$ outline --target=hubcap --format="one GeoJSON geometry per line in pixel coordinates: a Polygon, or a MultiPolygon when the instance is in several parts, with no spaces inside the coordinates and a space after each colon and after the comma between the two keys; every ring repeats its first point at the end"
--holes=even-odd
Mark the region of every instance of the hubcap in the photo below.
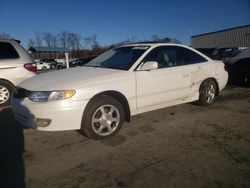
{"type": "Polygon", "coordinates": [[[92,118],[92,128],[95,133],[100,136],[107,136],[113,133],[117,128],[120,122],[120,114],[118,110],[115,106],[111,105],[103,105],[96,110],[92,118]]]}
{"type": "Polygon", "coordinates": [[[216,90],[214,85],[212,84],[210,84],[207,89],[206,93],[207,99],[207,103],[210,104],[212,103],[215,97],[216,90]]]}
{"type": "Polygon", "coordinates": [[[10,96],[9,90],[5,87],[0,85],[0,104],[3,104],[8,101],[8,100],[10,96]]]}

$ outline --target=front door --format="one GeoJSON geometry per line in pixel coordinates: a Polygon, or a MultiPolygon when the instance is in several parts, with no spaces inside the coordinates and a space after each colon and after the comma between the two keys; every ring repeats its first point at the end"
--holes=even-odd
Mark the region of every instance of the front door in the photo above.
{"type": "Polygon", "coordinates": [[[137,91],[137,109],[140,111],[146,108],[152,108],[155,106],[166,105],[171,103],[185,100],[188,96],[190,88],[191,82],[191,74],[186,69],[181,66],[176,66],[177,56],[175,49],[170,46],[159,47],[154,49],[144,58],[143,62],[152,61],[158,61],[158,69],[149,71],[142,71],[138,70],[136,73],[137,91]]]}

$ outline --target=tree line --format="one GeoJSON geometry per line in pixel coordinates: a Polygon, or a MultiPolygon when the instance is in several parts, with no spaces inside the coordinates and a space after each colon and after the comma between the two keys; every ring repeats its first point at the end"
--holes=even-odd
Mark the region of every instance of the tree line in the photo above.
{"type": "MultiPolygon", "coordinates": [[[[77,51],[83,49],[97,49],[95,48],[101,47],[98,42],[97,39],[97,34],[92,34],[91,36],[85,37],[85,38],[78,34],[73,32],[67,31],[62,31],[57,34],[54,34],[50,32],[36,32],[33,38],[28,39],[27,43],[28,47],[28,48],[32,46],[41,47],[62,47],[70,49],[72,51],[77,51]]],[[[10,35],[6,33],[0,33],[0,38],[7,39],[8,39],[15,38],[10,35]]]]}
{"type": "MultiPolygon", "coordinates": [[[[33,46],[40,47],[62,47],[70,49],[72,51],[84,49],[92,49],[90,50],[96,49],[101,47],[101,46],[97,39],[97,34],[93,34],[87,37],[83,37],[79,34],[73,32],[67,31],[61,31],[60,33],[54,34],[50,32],[36,32],[33,38],[30,38],[27,43],[29,47],[33,46]]],[[[180,44],[181,42],[180,40],[173,38],[166,37],[164,38],[157,37],[159,36],[155,34],[148,40],[139,40],[135,37],[131,37],[124,40],[120,42],[113,44],[109,45],[112,46],[118,46],[124,44],[134,43],[139,42],[148,42],[150,41],[155,42],[176,43],[180,44]]],[[[13,38],[12,36],[6,33],[0,33],[0,38],[13,38]]],[[[107,47],[106,45],[105,48],[107,47]]]]}
{"type": "MultiPolygon", "coordinates": [[[[39,47],[61,47],[68,48],[74,56],[79,57],[84,57],[94,55],[98,55],[108,49],[121,45],[139,42],[155,42],[176,43],[181,44],[181,41],[177,39],[168,37],[161,38],[157,35],[156,34],[152,35],[150,39],[146,40],[140,40],[135,37],[131,37],[124,40],[123,41],[106,46],[101,46],[97,38],[98,38],[97,34],[93,34],[87,37],[84,37],[79,34],[69,31],[62,31],[56,34],[49,32],[35,32],[34,37],[30,38],[27,43],[28,44],[28,48],[32,46],[39,47]]],[[[6,39],[15,38],[10,35],[6,33],[0,33],[0,39],[3,38],[8,38],[6,39]]]]}
{"type": "Polygon", "coordinates": [[[87,49],[94,49],[99,47],[100,46],[98,41],[97,40],[97,36],[98,35],[94,34],[88,37],[84,38],[80,35],[76,33],[68,31],[61,31],[60,33],[56,34],[54,34],[50,32],[36,32],[34,38],[30,38],[28,41],[28,47],[32,46],[43,47],[41,46],[52,47],[62,47],[70,49],[72,51],[78,51],[84,48],[87,49]]]}

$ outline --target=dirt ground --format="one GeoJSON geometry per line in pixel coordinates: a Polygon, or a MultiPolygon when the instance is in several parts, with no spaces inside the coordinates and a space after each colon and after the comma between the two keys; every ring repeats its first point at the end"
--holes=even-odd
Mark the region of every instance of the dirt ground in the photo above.
{"type": "Polygon", "coordinates": [[[30,129],[23,129],[14,119],[9,108],[1,109],[0,116],[0,188],[11,187],[58,187],[62,188],[75,187],[87,188],[124,187],[146,188],[151,187],[198,187],[217,188],[229,187],[233,188],[250,187],[250,88],[227,87],[211,106],[203,107],[192,104],[186,104],[146,113],[133,117],[131,124],[125,124],[117,136],[101,141],[89,140],[76,131],[54,132],[41,132],[30,129]]]}

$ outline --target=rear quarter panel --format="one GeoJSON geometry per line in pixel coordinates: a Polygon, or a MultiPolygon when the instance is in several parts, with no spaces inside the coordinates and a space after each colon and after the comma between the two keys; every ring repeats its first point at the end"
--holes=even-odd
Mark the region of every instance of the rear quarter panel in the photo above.
{"type": "Polygon", "coordinates": [[[28,71],[23,67],[23,64],[12,62],[8,63],[8,65],[2,65],[0,61],[0,79],[2,79],[10,81],[13,85],[17,86],[18,84],[26,79],[27,79],[36,75],[35,73],[28,71]]]}
{"type": "Polygon", "coordinates": [[[225,71],[225,66],[223,62],[221,61],[216,61],[210,60],[207,64],[207,71],[206,77],[210,78],[215,78],[217,82],[219,87],[219,91],[220,91],[225,88],[226,85],[228,81],[228,74],[226,70],[225,71]]]}

